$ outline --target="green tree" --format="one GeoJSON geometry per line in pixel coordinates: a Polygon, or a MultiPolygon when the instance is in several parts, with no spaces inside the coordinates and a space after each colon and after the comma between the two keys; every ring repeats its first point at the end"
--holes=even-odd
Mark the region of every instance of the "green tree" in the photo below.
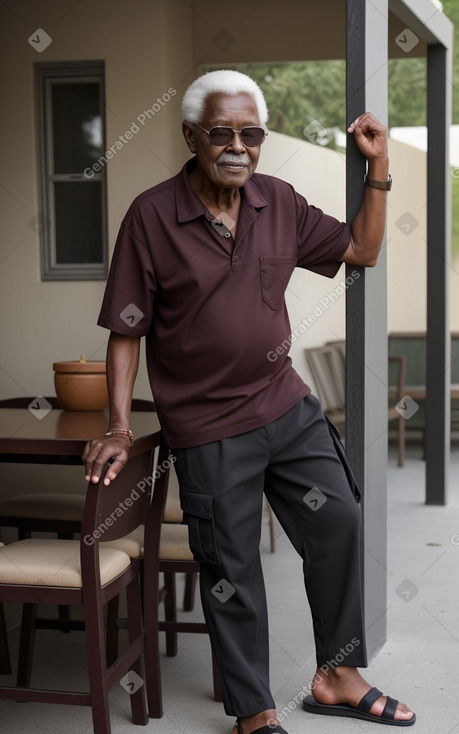
{"type": "Polygon", "coordinates": [[[388,60],[388,127],[418,126],[426,124],[426,95],[427,91],[426,62],[425,58],[400,58],[388,60]]]}
{"type": "Polygon", "coordinates": [[[443,11],[449,18],[454,25],[453,67],[453,72],[451,81],[452,87],[452,118],[453,124],[459,124],[459,5],[458,0],[443,0],[443,11]]]}

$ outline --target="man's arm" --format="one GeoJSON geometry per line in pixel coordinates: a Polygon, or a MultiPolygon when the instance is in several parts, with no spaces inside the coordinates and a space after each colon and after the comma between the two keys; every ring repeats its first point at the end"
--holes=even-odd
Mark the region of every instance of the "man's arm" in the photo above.
{"type": "MultiPolygon", "coordinates": [[[[361,206],[351,224],[351,241],[341,260],[349,264],[372,267],[376,265],[384,234],[386,214],[386,191],[366,185],[364,196],[361,206]]],[[[358,117],[349,127],[347,131],[354,134],[357,146],[367,159],[368,165],[367,176],[380,181],[387,181],[389,169],[386,128],[370,113],[366,113],[358,117]]]]}
{"type": "MultiPolygon", "coordinates": [[[[140,338],[121,335],[111,332],[107,349],[106,367],[110,417],[108,431],[130,429],[130,418],[132,395],[139,362],[140,338]]],[[[121,470],[127,461],[129,448],[129,436],[121,434],[116,434],[95,439],[87,443],[82,457],[84,461],[87,481],[98,482],[105,463],[110,459],[114,460],[109,469],[104,480],[105,484],[109,484],[121,470]]]]}

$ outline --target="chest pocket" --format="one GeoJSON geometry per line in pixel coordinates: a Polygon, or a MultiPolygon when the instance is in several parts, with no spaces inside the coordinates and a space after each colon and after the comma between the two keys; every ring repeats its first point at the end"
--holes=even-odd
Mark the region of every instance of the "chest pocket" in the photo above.
{"type": "Polygon", "coordinates": [[[272,257],[270,258],[259,258],[260,265],[261,285],[261,290],[263,301],[273,310],[279,310],[282,306],[284,299],[285,291],[292,273],[297,262],[296,258],[288,257],[272,257]]]}

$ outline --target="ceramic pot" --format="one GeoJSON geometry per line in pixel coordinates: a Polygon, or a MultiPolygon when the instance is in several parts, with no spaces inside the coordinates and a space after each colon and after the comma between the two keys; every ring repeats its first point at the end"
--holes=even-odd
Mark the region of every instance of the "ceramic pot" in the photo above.
{"type": "Polygon", "coordinates": [[[76,361],[55,362],[53,365],[55,390],[59,401],[64,409],[74,411],[99,411],[104,409],[108,403],[108,396],[106,380],[106,365],[104,361],[76,361]]]}

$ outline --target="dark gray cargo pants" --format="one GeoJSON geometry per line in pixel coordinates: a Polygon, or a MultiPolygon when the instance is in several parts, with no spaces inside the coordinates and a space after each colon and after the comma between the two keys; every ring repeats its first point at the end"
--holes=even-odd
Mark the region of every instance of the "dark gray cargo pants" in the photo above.
{"type": "Polygon", "coordinates": [[[244,434],[192,448],[175,450],[182,508],[189,526],[190,546],[199,563],[202,604],[221,677],[226,714],[245,717],[275,706],[269,687],[268,623],[265,592],[259,550],[264,492],[279,521],[303,561],[305,587],[311,609],[318,666],[334,660],[349,666],[366,667],[360,561],[361,543],[359,495],[334,428],[328,424],[316,398],[310,394],[280,418],[264,427],[244,434]],[[346,658],[339,651],[346,648],[346,658]]]}

